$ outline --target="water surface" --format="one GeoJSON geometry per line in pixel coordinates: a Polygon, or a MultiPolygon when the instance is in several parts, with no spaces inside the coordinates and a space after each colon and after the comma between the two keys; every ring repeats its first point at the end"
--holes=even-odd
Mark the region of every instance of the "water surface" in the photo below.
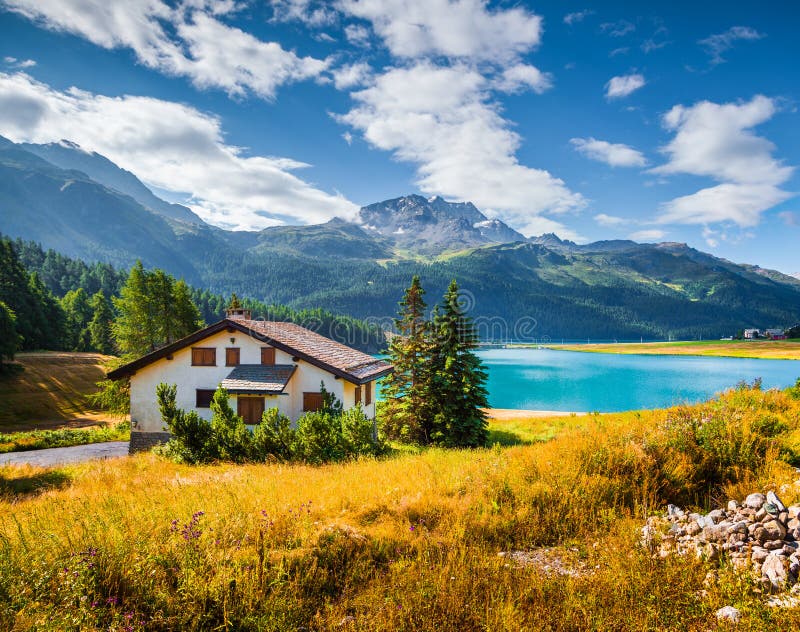
{"type": "Polygon", "coordinates": [[[760,377],[765,388],[792,386],[800,375],[800,360],[778,360],[679,356],[627,355],[536,349],[494,349],[478,352],[489,371],[489,398],[491,407],[562,411],[592,411],[609,412],[670,406],[675,404],[700,402],[744,380],[750,382],[760,377]]]}

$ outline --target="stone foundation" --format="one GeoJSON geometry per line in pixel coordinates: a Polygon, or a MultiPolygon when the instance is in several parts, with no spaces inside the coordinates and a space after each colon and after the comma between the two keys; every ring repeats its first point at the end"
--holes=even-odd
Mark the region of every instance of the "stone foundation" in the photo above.
{"type": "Polygon", "coordinates": [[[131,433],[129,451],[130,454],[143,451],[147,451],[160,444],[166,443],[170,437],[170,433],[166,432],[145,432],[132,429],[131,433]]]}

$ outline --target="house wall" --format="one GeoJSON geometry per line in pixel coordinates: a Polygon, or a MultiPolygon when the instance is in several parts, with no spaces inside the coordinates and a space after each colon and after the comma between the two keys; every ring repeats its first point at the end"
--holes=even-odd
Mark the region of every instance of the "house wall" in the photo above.
{"type": "MultiPolygon", "coordinates": [[[[134,432],[159,434],[158,441],[166,438],[156,398],[156,389],[159,383],[177,384],[177,406],[185,410],[195,410],[202,418],[211,420],[211,411],[207,408],[195,408],[197,389],[216,389],[219,384],[231,371],[232,367],[225,366],[225,347],[240,347],[240,363],[245,364],[259,364],[261,360],[261,349],[267,345],[238,331],[232,333],[223,331],[213,335],[192,346],[199,347],[216,347],[216,367],[191,366],[191,346],[173,353],[173,360],[163,358],[137,371],[130,379],[131,419],[134,432]]],[[[355,385],[303,360],[294,362],[291,355],[276,348],[276,364],[296,364],[297,368],[286,387],[285,394],[266,396],[265,408],[276,407],[295,422],[303,413],[303,392],[320,392],[320,382],[348,408],[354,405],[355,385]]],[[[374,386],[373,382],[373,403],[363,408],[369,417],[374,416],[374,386]]],[[[236,411],[237,397],[231,394],[231,405],[236,411]]]]}

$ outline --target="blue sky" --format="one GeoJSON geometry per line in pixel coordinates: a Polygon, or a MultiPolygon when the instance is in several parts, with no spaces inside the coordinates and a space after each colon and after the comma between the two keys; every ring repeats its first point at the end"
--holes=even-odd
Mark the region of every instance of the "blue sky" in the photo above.
{"type": "Polygon", "coordinates": [[[738,262],[750,262],[792,273],[800,271],[800,175],[800,126],[798,122],[798,4],[787,2],[486,2],[482,0],[279,0],[211,2],[207,0],[0,0],[0,133],[16,141],[53,142],[66,137],[132,171],[165,197],[191,205],[208,222],[231,228],[257,228],[280,223],[318,223],[336,215],[352,217],[359,206],[413,192],[469,201],[528,235],[552,232],[581,241],[629,237],[641,241],[680,241],[738,262]]]}

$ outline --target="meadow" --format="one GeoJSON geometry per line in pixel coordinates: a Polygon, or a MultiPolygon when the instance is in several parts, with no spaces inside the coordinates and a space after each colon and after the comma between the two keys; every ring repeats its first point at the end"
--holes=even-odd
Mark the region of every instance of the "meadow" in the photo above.
{"type": "Polygon", "coordinates": [[[652,342],[644,343],[608,343],[567,345],[546,345],[550,348],[564,350],[605,353],[661,355],[688,355],[724,357],[776,359],[800,359],[800,340],[754,340],[750,341],[736,340],[709,340],[701,341],[652,342]]]}
{"type": "Polygon", "coordinates": [[[0,630],[613,630],[715,629],[715,611],[729,604],[742,610],[741,629],[790,629],[800,627],[800,609],[777,610],[767,607],[755,584],[723,563],[714,582],[705,581],[712,562],[678,558],[656,559],[638,545],[645,517],[663,511],[667,502],[707,509],[756,490],[775,489],[787,504],[800,501],[800,387],[782,392],[741,387],[703,405],[634,413],[498,420],[491,427],[495,447],[478,450],[423,449],[335,465],[178,465],[151,454],[49,470],[20,467],[0,468],[0,630]]]}

